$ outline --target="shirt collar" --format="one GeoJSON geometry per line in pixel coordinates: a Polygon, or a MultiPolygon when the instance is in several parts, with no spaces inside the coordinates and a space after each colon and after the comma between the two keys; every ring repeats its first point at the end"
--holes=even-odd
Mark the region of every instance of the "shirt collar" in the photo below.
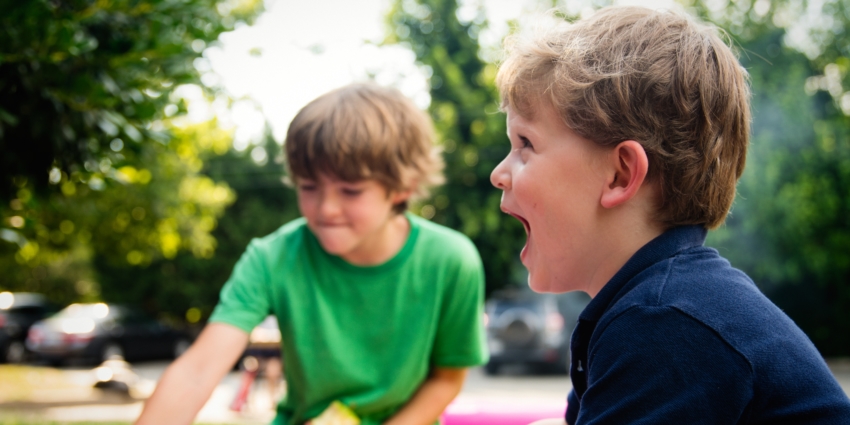
{"type": "Polygon", "coordinates": [[[690,225],[669,229],[639,249],[609,281],[591,301],[580,315],[580,319],[596,322],[603,315],[606,310],[631,289],[632,278],[652,265],[671,257],[677,253],[693,247],[702,246],[705,240],[707,231],[704,227],[697,225],[690,225]]]}

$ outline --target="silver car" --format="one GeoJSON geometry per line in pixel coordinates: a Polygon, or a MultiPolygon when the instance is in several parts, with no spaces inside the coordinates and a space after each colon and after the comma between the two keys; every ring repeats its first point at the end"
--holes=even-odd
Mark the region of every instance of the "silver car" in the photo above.
{"type": "Polygon", "coordinates": [[[97,363],[116,357],[132,360],[163,358],[174,358],[187,349],[190,344],[190,339],[188,334],[156,320],[136,309],[125,306],[101,303],[72,304],[51,317],[36,323],[30,328],[26,343],[27,348],[35,354],[36,358],[53,363],[60,363],[70,360],[82,360],[97,363]]]}
{"type": "Polygon", "coordinates": [[[563,294],[540,294],[532,291],[526,286],[506,289],[493,294],[486,304],[485,308],[490,359],[484,370],[489,374],[497,374],[503,364],[522,364],[530,366],[534,372],[568,373],[570,362],[570,336],[577,322],[578,316],[591,299],[584,292],[574,292],[563,294]]]}

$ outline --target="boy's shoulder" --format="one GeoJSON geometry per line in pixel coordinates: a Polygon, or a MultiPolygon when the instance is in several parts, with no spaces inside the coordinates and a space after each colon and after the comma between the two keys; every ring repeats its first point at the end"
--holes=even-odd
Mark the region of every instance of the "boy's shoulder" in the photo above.
{"type": "MultiPolygon", "coordinates": [[[[641,316],[641,312],[661,315],[662,320],[682,323],[686,321],[712,332],[736,352],[751,361],[755,358],[760,358],[759,349],[768,346],[780,347],[790,339],[805,345],[808,339],[789,317],[762,293],[752,280],[743,272],[735,268],[713,248],[704,246],[700,243],[667,255],[659,256],[647,262],[625,282],[614,282],[620,288],[609,288],[607,306],[599,321],[600,330],[623,318],[641,316]]],[[[647,255],[639,251],[636,256],[647,255]]]]}
{"type": "MultiPolygon", "coordinates": [[[[666,233],[637,252],[588,305],[574,334],[573,345],[585,348],[587,354],[578,353],[578,363],[584,362],[599,371],[619,370],[621,375],[628,377],[618,391],[625,391],[634,400],[665,404],[671,409],[692,409],[691,397],[709,398],[717,403],[710,414],[729,413],[736,417],[749,408],[753,424],[760,418],[776,419],[780,409],[786,412],[813,412],[828,404],[846,410],[850,405],[814,346],[794,322],[766,297],[746,274],[736,269],[714,249],[702,246],[705,234],[694,228],[679,228],[666,233]],[[648,360],[665,362],[663,368],[637,367],[648,360]],[[629,387],[630,383],[640,383],[637,388],[629,387]],[[634,394],[644,390],[642,397],[634,394]]],[[[597,412],[616,410],[612,405],[622,401],[624,397],[609,397],[596,404],[581,403],[581,408],[597,412]]]]}
{"type": "Polygon", "coordinates": [[[669,311],[671,319],[693,320],[714,331],[733,346],[747,345],[747,335],[761,334],[779,327],[796,334],[800,332],[790,319],[764,295],[747,275],[734,267],[713,248],[703,246],[706,231],[698,226],[685,226],[668,231],[640,249],[597,295],[589,306],[586,317],[599,321],[600,331],[619,318],[640,310],[669,311]]]}
{"type": "Polygon", "coordinates": [[[274,231],[264,236],[252,239],[249,245],[249,249],[257,249],[268,252],[278,252],[286,250],[297,249],[297,245],[303,244],[304,235],[307,230],[306,218],[300,217],[286,223],[274,231]]]}
{"type": "Polygon", "coordinates": [[[668,258],[651,265],[635,276],[629,285],[631,289],[611,306],[612,315],[636,306],[674,309],[712,328],[724,329],[729,322],[763,323],[767,321],[783,320],[784,314],[765,296],[745,273],[735,268],[712,247],[696,246],[679,252],[668,258]]]}
{"type": "Polygon", "coordinates": [[[410,213],[407,216],[413,226],[418,228],[417,245],[427,250],[435,255],[458,255],[479,257],[477,249],[472,241],[465,235],[458,231],[410,213]]]}

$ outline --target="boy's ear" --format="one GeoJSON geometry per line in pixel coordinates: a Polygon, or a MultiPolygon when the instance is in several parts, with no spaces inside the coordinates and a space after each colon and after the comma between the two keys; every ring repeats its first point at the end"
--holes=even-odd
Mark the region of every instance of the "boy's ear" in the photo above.
{"type": "Polygon", "coordinates": [[[389,191],[389,196],[392,204],[397,205],[401,203],[409,200],[413,195],[417,186],[417,183],[414,179],[404,186],[405,188],[401,190],[393,190],[389,191]]]}
{"type": "Polygon", "coordinates": [[[408,200],[413,194],[413,189],[407,189],[400,191],[394,191],[390,192],[391,203],[394,205],[401,203],[408,200]]]}
{"type": "Polygon", "coordinates": [[[618,144],[609,154],[609,175],[601,197],[601,205],[605,208],[612,208],[627,202],[636,195],[646,179],[649,164],[647,155],[642,145],[634,140],[627,140],[618,144]]]}

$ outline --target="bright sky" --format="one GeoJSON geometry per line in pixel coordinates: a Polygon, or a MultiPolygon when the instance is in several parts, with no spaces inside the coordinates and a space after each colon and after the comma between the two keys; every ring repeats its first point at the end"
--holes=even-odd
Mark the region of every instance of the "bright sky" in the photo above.
{"type": "MultiPolygon", "coordinates": [[[[396,86],[424,109],[430,102],[425,73],[415,65],[413,53],[399,46],[377,47],[385,32],[384,20],[391,0],[273,0],[268,3],[266,12],[251,26],[246,26],[222,35],[220,46],[208,48],[204,55],[207,60],[196,61],[197,68],[208,73],[203,78],[206,84],[221,84],[231,96],[237,100],[227,114],[227,106],[220,101],[212,106],[224,125],[234,124],[236,128],[235,148],[244,149],[260,135],[266,119],[271,125],[275,139],[282,142],[289,123],[302,106],[328,90],[374,75],[377,83],[396,86]]],[[[496,46],[507,32],[507,20],[524,19],[541,9],[538,0],[462,0],[458,18],[469,21],[473,19],[478,4],[483,4],[490,24],[489,30],[478,37],[483,45],[496,46]]],[[[673,0],[626,0],[617,3],[643,4],[653,8],[671,7],[673,0]]],[[[588,12],[582,0],[572,0],[567,7],[570,13],[588,12]]],[[[187,97],[197,97],[201,91],[188,89],[183,94],[187,97]]],[[[206,112],[194,112],[200,115],[209,115],[208,107],[206,112]]]]}
{"type": "Polygon", "coordinates": [[[364,80],[372,73],[380,84],[395,85],[424,108],[429,102],[425,77],[414,63],[414,53],[400,47],[377,47],[384,34],[384,17],[390,0],[315,0],[311,1],[277,0],[267,4],[267,11],[253,24],[221,36],[221,46],[207,49],[205,54],[213,73],[206,77],[205,83],[220,83],[233,98],[251,100],[235,103],[231,109],[231,115],[237,129],[236,148],[242,148],[262,130],[265,120],[271,125],[275,139],[282,142],[289,123],[301,107],[324,92],[357,80],[364,80]]]}

